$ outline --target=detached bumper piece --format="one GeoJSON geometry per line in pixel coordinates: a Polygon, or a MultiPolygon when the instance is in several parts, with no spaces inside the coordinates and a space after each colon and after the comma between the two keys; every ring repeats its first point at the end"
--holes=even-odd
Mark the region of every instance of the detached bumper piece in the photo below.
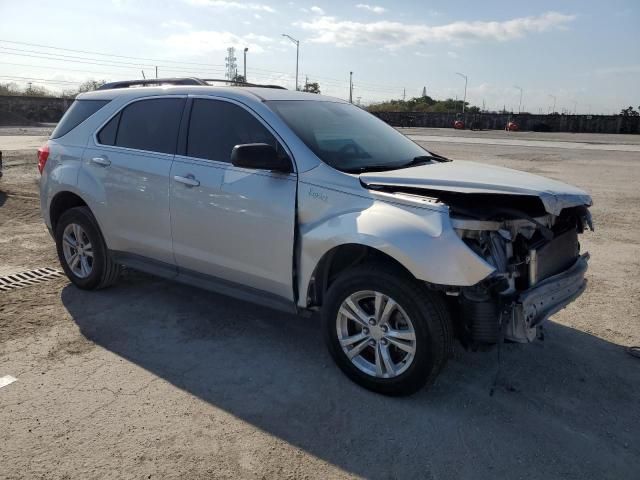
{"type": "Polygon", "coordinates": [[[582,294],[586,287],[587,283],[585,276],[588,266],[589,254],[585,253],[579,257],[571,267],[538,283],[533,287],[519,294],[516,298],[514,306],[507,321],[505,337],[510,340],[523,343],[532,341],[535,337],[537,327],[551,316],[564,308],[582,294]]]}

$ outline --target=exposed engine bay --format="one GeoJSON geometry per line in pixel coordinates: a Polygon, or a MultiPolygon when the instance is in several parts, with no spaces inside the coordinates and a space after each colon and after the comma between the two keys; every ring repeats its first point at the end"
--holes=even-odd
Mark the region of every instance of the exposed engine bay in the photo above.
{"type": "Polygon", "coordinates": [[[462,340],[467,344],[478,345],[496,344],[504,339],[522,343],[533,342],[542,323],[580,295],[586,287],[585,274],[589,257],[588,252],[581,255],[578,235],[593,227],[588,205],[572,205],[561,209],[558,215],[548,212],[539,196],[490,193],[463,193],[443,190],[388,187],[384,189],[411,195],[427,196],[449,207],[452,227],[469,248],[495,268],[495,272],[483,281],[471,287],[444,288],[448,295],[457,297],[462,340]]]}
{"type": "Polygon", "coordinates": [[[582,293],[586,285],[584,274],[587,267],[588,253],[581,256],[578,235],[584,232],[585,228],[593,229],[589,210],[584,206],[563,209],[559,216],[548,214],[533,216],[513,208],[496,207],[488,210],[482,209],[483,214],[474,214],[477,208],[459,210],[454,205],[451,209],[451,221],[456,232],[471,249],[497,269],[489,279],[475,286],[461,289],[459,298],[465,330],[473,342],[481,343],[496,343],[502,338],[518,342],[529,342],[535,339],[538,326],[548,318],[582,293]]]}

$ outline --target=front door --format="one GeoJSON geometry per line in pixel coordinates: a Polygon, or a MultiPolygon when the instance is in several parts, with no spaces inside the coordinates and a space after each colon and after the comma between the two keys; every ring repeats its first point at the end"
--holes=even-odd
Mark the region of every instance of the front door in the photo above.
{"type": "Polygon", "coordinates": [[[295,217],[296,175],[234,167],[229,160],[234,145],[252,143],[271,143],[285,156],[284,150],[274,135],[256,115],[241,105],[226,100],[194,98],[190,114],[190,120],[184,156],[177,156],[171,171],[171,218],[174,255],[179,269],[213,276],[239,287],[246,287],[268,293],[287,300],[293,300],[293,281],[292,277],[295,217]]]}

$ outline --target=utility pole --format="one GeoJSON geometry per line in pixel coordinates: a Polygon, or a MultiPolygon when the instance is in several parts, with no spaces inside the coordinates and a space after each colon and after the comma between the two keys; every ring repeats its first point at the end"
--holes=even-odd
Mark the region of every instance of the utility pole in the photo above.
{"type": "Polygon", "coordinates": [[[468,78],[465,74],[457,72],[455,73],[465,79],[464,95],[462,107],[462,112],[464,115],[465,109],[466,100],[467,86],[468,78]]]}
{"type": "Polygon", "coordinates": [[[155,66],[155,78],[158,79],[158,66],[155,66]]]}
{"type": "Polygon", "coordinates": [[[406,93],[406,88],[403,88],[403,101],[405,101],[406,93]]]}
{"type": "Polygon", "coordinates": [[[298,90],[298,76],[299,56],[299,40],[294,39],[294,38],[287,34],[283,34],[281,35],[289,39],[294,43],[296,44],[296,73],[295,86],[297,92],[298,90]]]}
{"type": "Polygon", "coordinates": [[[518,114],[522,113],[521,112],[522,104],[523,90],[522,88],[518,86],[515,86],[513,87],[520,90],[520,96],[519,103],[518,114]]]}
{"type": "Polygon", "coordinates": [[[350,71],[350,79],[349,96],[349,102],[352,103],[353,86],[352,77],[353,73],[354,72],[350,71]]]}
{"type": "Polygon", "coordinates": [[[244,50],[243,70],[244,74],[244,81],[246,84],[247,80],[247,75],[246,62],[248,47],[245,47],[244,50]]]}
{"type": "Polygon", "coordinates": [[[557,100],[556,96],[549,94],[548,96],[552,98],[553,98],[553,105],[551,113],[555,113],[556,109],[556,100],[557,100]]]}
{"type": "Polygon", "coordinates": [[[145,72],[144,74],[144,70],[141,70],[141,72],[144,80],[145,78],[146,80],[145,72]]]}

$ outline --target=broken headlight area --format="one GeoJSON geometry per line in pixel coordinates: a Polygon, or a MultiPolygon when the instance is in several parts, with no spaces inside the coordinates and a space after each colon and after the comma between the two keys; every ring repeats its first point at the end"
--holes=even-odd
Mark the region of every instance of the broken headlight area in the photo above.
{"type": "Polygon", "coordinates": [[[564,209],[559,216],[547,214],[533,216],[507,208],[494,207],[489,214],[475,214],[466,209],[462,211],[451,210],[451,223],[458,235],[472,250],[495,268],[495,272],[481,283],[471,287],[461,288],[458,293],[462,333],[465,340],[473,345],[498,343],[502,338],[522,343],[533,341],[536,337],[538,327],[550,316],[560,310],[582,293],[586,285],[584,275],[587,268],[588,254],[580,255],[578,236],[586,228],[592,228],[591,219],[588,208],[582,206],[564,209]]]}

